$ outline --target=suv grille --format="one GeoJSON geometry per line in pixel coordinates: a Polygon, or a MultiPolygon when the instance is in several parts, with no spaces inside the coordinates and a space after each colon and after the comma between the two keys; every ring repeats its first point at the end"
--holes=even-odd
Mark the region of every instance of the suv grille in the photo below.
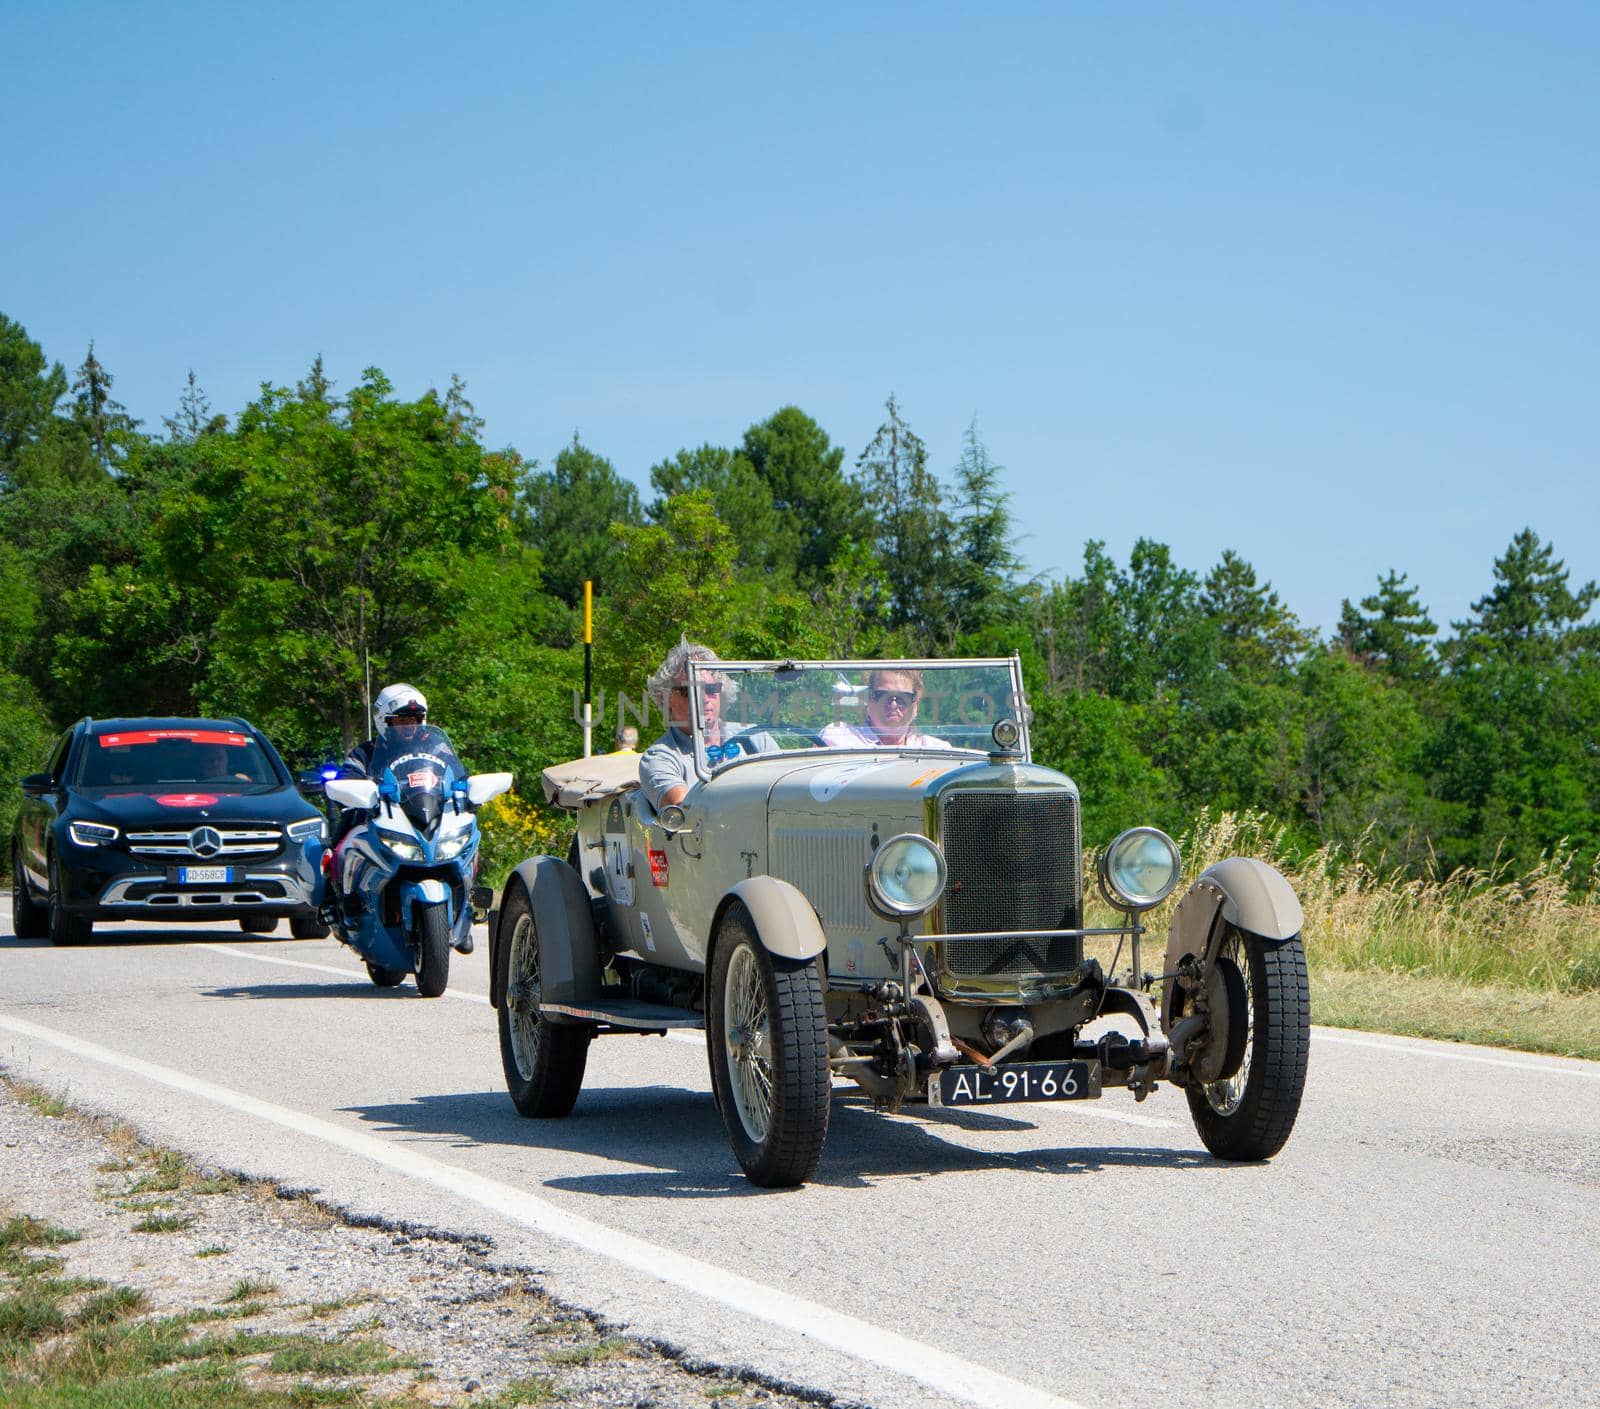
{"type": "Polygon", "coordinates": [[[213,827],[204,825],[182,830],[159,830],[131,831],[127,834],[128,848],[133,854],[206,859],[217,858],[258,857],[276,851],[282,843],[283,835],[279,829],[266,824],[247,824],[243,827],[213,827]]]}
{"type": "MultiPolygon", "coordinates": [[[[957,789],[943,800],[941,841],[950,874],[942,905],[943,929],[949,933],[1073,929],[1081,924],[1081,850],[1077,795],[1064,789],[993,793],[957,789]]],[[[1083,958],[1081,938],[1046,940],[1009,939],[946,943],[943,965],[953,974],[969,977],[1064,975],[1077,967],[1083,958]]]]}

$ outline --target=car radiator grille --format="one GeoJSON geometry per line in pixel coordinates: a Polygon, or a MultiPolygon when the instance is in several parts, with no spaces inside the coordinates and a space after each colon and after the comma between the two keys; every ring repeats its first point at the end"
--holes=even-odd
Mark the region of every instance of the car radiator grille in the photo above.
{"type": "MultiPolygon", "coordinates": [[[[1081,845],[1077,795],[1065,789],[993,793],[955,789],[943,799],[941,841],[948,867],[948,883],[941,909],[944,933],[1074,929],[1081,924],[1081,845]]],[[[967,977],[1051,976],[1069,973],[1083,960],[1081,938],[1043,940],[1005,939],[945,943],[944,966],[951,973],[967,977]]]]}
{"type": "Polygon", "coordinates": [[[203,861],[242,857],[260,857],[277,850],[283,842],[283,833],[266,823],[241,827],[201,827],[189,829],[130,831],[127,836],[128,850],[134,854],[172,857],[203,861]]]}

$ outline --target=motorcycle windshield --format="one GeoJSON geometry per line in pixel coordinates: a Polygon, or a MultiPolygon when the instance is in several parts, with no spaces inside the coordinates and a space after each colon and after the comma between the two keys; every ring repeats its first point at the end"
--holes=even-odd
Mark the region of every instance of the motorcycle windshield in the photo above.
{"type": "Polygon", "coordinates": [[[421,833],[428,834],[436,827],[454,782],[467,776],[444,731],[427,725],[408,729],[392,725],[374,749],[370,776],[379,781],[392,777],[401,810],[421,833]]]}

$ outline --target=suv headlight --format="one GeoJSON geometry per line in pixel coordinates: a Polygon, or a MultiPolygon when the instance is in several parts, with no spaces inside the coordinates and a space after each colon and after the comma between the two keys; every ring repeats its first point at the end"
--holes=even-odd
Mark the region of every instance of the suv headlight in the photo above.
{"type": "Polygon", "coordinates": [[[439,841],[435,850],[436,860],[450,860],[457,856],[465,849],[472,838],[471,829],[464,829],[439,841]]]}
{"type": "Polygon", "coordinates": [[[76,820],[69,822],[68,830],[72,840],[80,846],[93,847],[114,842],[120,834],[116,826],[76,820]]]}
{"type": "Polygon", "coordinates": [[[1142,911],[1157,905],[1171,893],[1181,875],[1180,849],[1168,835],[1156,828],[1138,827],[1122,832],[1105,849],[1099,859],[1098,872],[1101,891],[1109,903],[1118,908],[1130,911],[1142,911]]]}
{"type": "Polygon", "coordinates": [[[874,855],[867,869],[867,887],[869,903],[881,915],[891,918],[910,918],[923,914],[935,904],[944,890],[947,878],[947,865],[939,847],[928,838],[917,834],[901,834],[882,844],[874,855]]]}
{"type": "Polygon", "coordinates": [[[420,843],[410,837],[380,828],[377,833],[385,846],[398,857],[404,860],[420,861],[424,859],[425,853],[420,843]]]}
{"type": "Polygon", "coordinates": [[[319,817],[290,823],[286,828],[287,836],[294,841],[304,841],[314,837],[321,839],[326,838],[326,826],[324,818],[319,817]]]}

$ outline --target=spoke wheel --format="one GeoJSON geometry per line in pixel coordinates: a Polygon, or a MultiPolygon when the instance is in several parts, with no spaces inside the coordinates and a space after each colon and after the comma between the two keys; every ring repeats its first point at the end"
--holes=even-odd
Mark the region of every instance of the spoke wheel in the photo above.
{"type": "Polygon", "coordinates": [[[735,902],[724,915],[712,967],[707,1030],[714,1088],[734,1152],[747,1176],[758,1185],[783,1188],[803,1183],[815,1173],[827,1133],[831,1088],[827,1057],[826,1022],[818,962],[788,960],[769,954],[761,944],[748,909],[735,902]]]}
{"type": "Polygon", "coordinates": [[[20,839],[13,839],[12,849],[13,903],[13,927],[16,938],[37,939],[45,938],[49,932],[48,907],[34,899],[29,889],[21,859],[20,839]]]}
{"type": "Polygon", "coordinates": [[[505,989],[498,1016],[502,1063],[509,1095],[520,1114],[532,1118],[559,1118],[571,1113],[581,1089],[591,1033],[588,1025],[551,1023],[539,1013],[541,989],[538,934],[527,891],[518,883],[507,893],[501,918],[502,934],[508,930],[505,989]]]}
{"type": "Polygon", "coordinates": [[[1310,1036],[1309,989],[1303,947],[1299,937],[1276,944],[1229,931],[1220,951],[1222,958],[1235,964],[1244,984],[1246,1027],[1242,1056],[1231,1076],[1188,1089],[1186,1093],[1196,1128],[1207,1149],[1218,1158],[1243,1161],[1263,1160],[1277,1153],[1286,1142],[1297,1117],[1306,1079],[1310,1036]]]}
{"type": "Polygon", "coordinates": [[[416,905],[413,910],[414,936],[414,949],[417,963],[416,974],[417,992],[424,997],[438,997],[444,993],[448,984],[450,957],[449,927],[444,903],[416,905]]]}

